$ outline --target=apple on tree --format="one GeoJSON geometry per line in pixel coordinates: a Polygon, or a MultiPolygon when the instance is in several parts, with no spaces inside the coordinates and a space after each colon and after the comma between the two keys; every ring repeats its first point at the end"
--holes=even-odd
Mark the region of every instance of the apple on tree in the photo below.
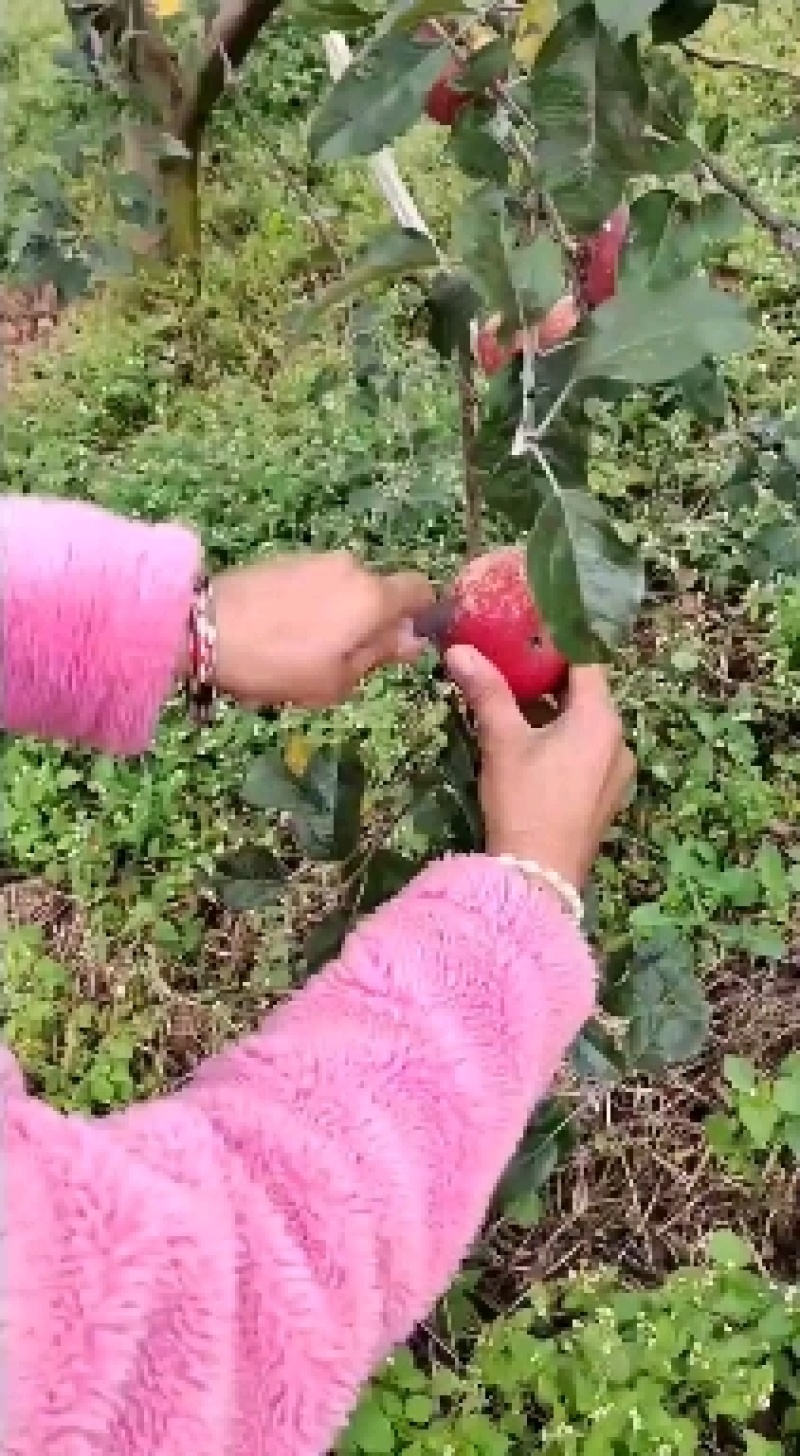
{"type": "Polygon", "coordinates": [[[486,553],[468,562],[456,579],[447,596],[416,624],[418,634],[434,639],[441,651],[460,645],[472,646],[501,672],[521,705],[530,704],[555,691],[564,683],[568,670],[568,661],[552,642],[530,590],[525,569],[525,554],[521,548],[514,546],[486,553]]]}
{"type": "MultiPolygon", "coordinates": [[[[597,233],[583,240],[579,248],[577,264],[578,278],[577,296],[571,292],[564,295],[530,333],[532,347],[539,352],[544,352],[562,342],[578,324],[583,310],[593,310],[612,298],[616,291],[619,266],[629,227],[629,210],[626,204],[620,204],[612,213],[597,233]]],[[[473,353],[483,372],[491,376],[507,365],[524,348],[525,332],[519,329],[508,343],[500,342],[498,335],[501,319],[495,315],[479,328],[474,340],[473,353]]]]}

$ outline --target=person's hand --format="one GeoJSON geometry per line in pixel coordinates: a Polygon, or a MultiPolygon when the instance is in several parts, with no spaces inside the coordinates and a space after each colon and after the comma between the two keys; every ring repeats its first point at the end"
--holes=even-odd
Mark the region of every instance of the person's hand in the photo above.
{"type": "Polygon", "coordinates": [[[347,552],[281,557],[225,572],[214,580],[217,626],[217,678],[219,690],[249,707],[292,705],[323,708],[343,701],[366,675],[384,665],[414,661],[427,645],[414,637],[410,619],[433,603],[435,593],[423,575],[411,572],[381,575],[367,569],[347,552]]]}
{"type": "Polygon", "coordinates": [[[634,776],[634,760],[623,739],[622,725],[612,699],[604,670],[598,666],[572,667],[563,712],[544,727],[529,727],[501,674],[472,648],[458,647],[447,653],[447,667],[474,715],[482,759],[480,790],[488,854],[506,854],[537,862],[541,868],[555,871],[578,890],[584,885],[608,827],[624,803],[634,776]]]}

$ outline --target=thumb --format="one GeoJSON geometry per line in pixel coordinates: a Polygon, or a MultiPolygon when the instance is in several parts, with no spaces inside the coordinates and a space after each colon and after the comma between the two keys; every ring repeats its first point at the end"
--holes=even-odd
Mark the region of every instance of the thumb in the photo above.
{"type": "Polygon", "coordinates": [[[484,744],[516,734],[525,723],[512,692],[500,671],[472,647],[460,646],[450,649],[445,656],[446,666],[451,677],[461,691],[474,716],[476,729],[484,744]]]}

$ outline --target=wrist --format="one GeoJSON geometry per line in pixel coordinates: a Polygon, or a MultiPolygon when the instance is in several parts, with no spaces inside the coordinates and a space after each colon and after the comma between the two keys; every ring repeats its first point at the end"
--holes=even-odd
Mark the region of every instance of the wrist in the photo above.
{"type": "Polygon", "coordinates": [[[546,863],[505,853],[494,856],[499,862],[525,879],[528,884],[548,892],[559,901],[563,909],[567,910],[578,925],[582,924],[584,916],[584,908],[581,896],[575,884],[546,863]]]}

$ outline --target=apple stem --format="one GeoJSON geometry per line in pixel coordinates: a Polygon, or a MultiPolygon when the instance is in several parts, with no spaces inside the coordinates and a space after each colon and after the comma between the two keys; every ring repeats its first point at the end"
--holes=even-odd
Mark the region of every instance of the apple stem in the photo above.
{"type": "Polygon", "coordinates": [[[478,404],[474,381],[474,366],[470,347],[459,348],[458,357],[458,380],[463,471],[463,490],[466,548],[468,558],[481,554],[483,543],[483,501],[480,474],[476,457],[476,445],[479,422],[478,404]]]}

